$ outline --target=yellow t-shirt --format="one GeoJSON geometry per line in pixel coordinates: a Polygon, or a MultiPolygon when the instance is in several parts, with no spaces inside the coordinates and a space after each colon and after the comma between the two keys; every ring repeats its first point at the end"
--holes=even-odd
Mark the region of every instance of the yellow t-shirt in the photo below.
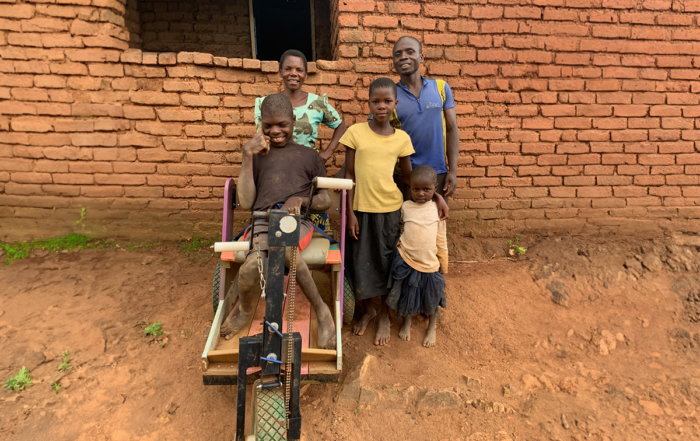
{"type": "Polygon", "coordinates": [[[412,155],[414,151],[409,135],[400,129],[396,129],[394,134],[387,136],[378,135],[370,128],[368,123],[359,123],[350,127],[340,139],[340,143],[355,150],[355,179],[356,185],[353,203],[353,209],[358,211],[372,213],[386,213],[395,211],[401,208],[403,201],[403,196],[393,180],[394,169],[398,158],[412,155]]]}

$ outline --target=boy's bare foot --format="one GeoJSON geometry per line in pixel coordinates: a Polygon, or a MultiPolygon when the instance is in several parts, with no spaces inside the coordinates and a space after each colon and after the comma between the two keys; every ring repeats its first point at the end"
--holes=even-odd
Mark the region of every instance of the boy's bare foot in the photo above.
{"type": "Polygon", "coordinates": [[[428,348],[435,346],[436,342],[436,327],[437,313],[429,316],[429,325],[428,330],[423,342],[423,346],[428,348]]]}
{"type": "Polygon", "coordinates": [[[390,319],[387,311],[381,311],[380,317],[379,317],[377,325],[377,332],[375,338],[374,345],[386,345],[390,340],[390,319]]]}
{"type": "Polygon", "coordinates": [[[410,341],[411,323],[412,321],[410,316],[406,316],[404,320],[403,324],[399,332],[399,336],[402,340],[409,341],[410,341]]]}
{"type": "Polygon", "coordinates": [[[240,302],[233,309],[220,328],[220,335],[228,340],[232,338],[245,324],[253,313],[253,309],[248,313],[246,313],[240,309],[240,302]]]}
{"type": "Polygon", "coordinates": [[[327,305],[323,304],[321,311],[317,311],[317,316],[319,328],[318,331],[318,343],[321,348],[326,349],[336,349],[336,331],[332,316],[327,305]]]}
{"type": "Polygon", "coordinates": [[[377,313],[376,308],[372,305],[365,305],[365,312],[362,316],[359,321],[354,324],[353,329],[353,333],[360,336],[363,335],[369,323],[376,317],[377,313]]]}

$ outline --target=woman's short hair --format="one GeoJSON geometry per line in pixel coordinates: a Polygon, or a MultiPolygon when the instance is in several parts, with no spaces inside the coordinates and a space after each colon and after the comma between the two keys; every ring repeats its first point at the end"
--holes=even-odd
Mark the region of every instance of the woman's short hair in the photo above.
{"type": "Polygon", "coordinates": [[[305,55],[300,51],[293,49],[292,49],[285,51],[282,55],[279,63],[280,71],[287,57],[291,56],[301,58],[303,62],[304,66],[304,70],[307,71],[307,60],[305,55]]]}

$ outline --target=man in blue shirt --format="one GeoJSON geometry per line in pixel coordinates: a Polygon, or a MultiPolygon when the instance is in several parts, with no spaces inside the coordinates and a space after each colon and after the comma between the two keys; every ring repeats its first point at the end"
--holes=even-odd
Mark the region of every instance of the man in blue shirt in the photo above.
{"type": "MultiPolygon", "coordinates": [[[[402,36],[395,44],[393,50],[393,66],[400,76],[398,87],[398,103],[392,123],[409,134],[415,151],[411,158],[413,168],[422,165],[428,165],[434,168],[438,174],[438,185],[437,192],[446,198],[455,192],[457,183],[457,168],[459,148],[459,137],[454,100],[450,87],[443,80],[427,79],[420,75],[420,64],[424,61],[421,42],[414,37],[402,36]]],[[[410,189],[404,184],[401,175],[395,175],[395,181],[403,193],[406,200],[410,200],[410,189]]]]}

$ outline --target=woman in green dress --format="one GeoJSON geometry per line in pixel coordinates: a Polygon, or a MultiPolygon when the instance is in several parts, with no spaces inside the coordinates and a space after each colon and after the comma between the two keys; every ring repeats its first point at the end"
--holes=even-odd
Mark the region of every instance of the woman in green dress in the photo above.
{"type": "MultiPolygon", "coordinates": [[[[288,50],[281,55],[279,73],[283,81],[284,89],[282,93],[289,98],[294,108],[295,122],[293,140],[298,144],[312,148],[318,151],[325,164],[330,159],[347,127],[337,111],[328,102],[328,97],[324,94],[320,96],[301,90],[307,75],[307,60],[302,52],[295,50],[288,50]],[[317,145],[318,127],[321,123],[335,130],[331,140],[325,149],[321,150],[317,145]]],[[[255,118],[256,128],[260,129],[260,107],[265,97],[256,98],[255,107],[255,118]]],[[[312,215],[311,220],[320,227],[325,229],[328,221],[327,215],[312,215]]]]}

